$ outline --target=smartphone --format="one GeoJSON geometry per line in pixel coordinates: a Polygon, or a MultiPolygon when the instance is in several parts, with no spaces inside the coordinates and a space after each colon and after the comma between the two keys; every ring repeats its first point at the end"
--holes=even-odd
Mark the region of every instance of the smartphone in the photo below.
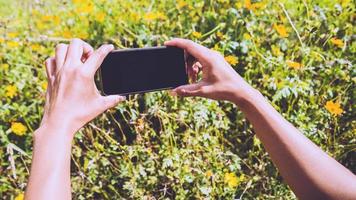
{"type": "Polygon", "coordinates": [[[106,95],[116,94],[125,95],[149,92],[174,88],[188,83],[188,76],[186,70],[186,64],[184,54],[184,50],[179,48],[163,46],[161,47],[138,48],[118,50],[112,51],[104,60],[100,68],[100,74],[102,86],[102,92],[106,95]]]}

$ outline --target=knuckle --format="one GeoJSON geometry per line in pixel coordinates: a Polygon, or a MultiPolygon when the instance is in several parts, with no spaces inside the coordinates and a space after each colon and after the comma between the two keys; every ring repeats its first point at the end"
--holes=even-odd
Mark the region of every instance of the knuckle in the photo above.
{"type": "Polygon", "coordinates": [[[84,67],[78,70],[79,75],[83,78],[88,79],[92,77],[92,75],[89,70],[84,67]]]}
{"type": "Polygon", "coordinates": [[[78,38],[73,38],[71,41],[71,43],[78,43],[82,42],[82,40],[78,38]]]}
{"type": "Polygon", "coordinates": [[[56,50],[66,47],[66,44],[60,43],[56,45],[56,50]]]}
{"type": "Polygon", "coordinates": [[[191,40],[185,39],[186,45],[189,47],[194,45],[194,42],[191,40]]]}
{"type": "Polygon", "coordinates": [[[45,60],[45,65],[47,66],[50,62],[52,58],[50,57],[45,60]]]}
{"type": "Polygon", "coordinates": [[[207,86],[203,86],[200,88],[200,92],[203,94],[207,94],[209,92],[209,88],[207,86]]]}
{"type": "Polygon", "coordinates": [[[101,58],[106,56],[106,49],[104,48],[100,48],[97,53],[97,56],[101,58]]]}
{"type": "Polygon", "coordinates": [[[76,74],[77,72],[77,70],[73,67],[69,65],[67,65],[62,68],[64,68],[63,72],[66,74],[76,74]]]}

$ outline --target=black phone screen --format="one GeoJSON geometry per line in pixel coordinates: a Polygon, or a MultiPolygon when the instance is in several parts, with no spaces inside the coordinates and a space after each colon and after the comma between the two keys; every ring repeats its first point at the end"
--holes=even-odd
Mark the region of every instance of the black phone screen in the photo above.
{"type": "Polygon", "coordinates": [[[188,79],[185,66],[184,54],[184,50],[179,48],[162,46],[164,47],[142,48],[113,51],[105,58],[100,68],[102,87],[104,94],[108,95],[113,94],[119,94],[124,95],[129,94],[140,93],[177,87],[188,83],[188,79]]]}

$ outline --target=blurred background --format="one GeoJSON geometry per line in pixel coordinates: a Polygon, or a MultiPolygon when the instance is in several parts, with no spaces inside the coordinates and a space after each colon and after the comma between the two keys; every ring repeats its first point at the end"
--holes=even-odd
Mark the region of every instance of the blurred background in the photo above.
{"type": "MultiPolygon", "coordinates": [[[[355,36],[355,2],[350,0],[304,0],[290,1],[286,0],[256,1],[250,0],[142,0],[135,1],[119,0],[97,0],[93,1],[77,0],[0,0],[0,198],[21,200],[27,183],[32,153],[33,132],[39,125],[42,115],[47,84],[44,67],[44,60],[54,54],[54,47],[61,42],[67,43],[73,37],[81,38],[96,47],[103,43],[112,43],[118,48],[157,46],[172,37],[188,38],[220,52],[236,71],[264,94],[278,111],[325,151],[356,174],[356,140],[355,103],[356,99],[355,36]]],[[[197,98],[185,98],[173,97],[165,91],[131,96],[128,101],[103,114],[83,128],[76,135],[72,153],[72,177],[73,199],[297,199],[277,171],[251,127],[237,107],[230,103],[197,98]]]]}

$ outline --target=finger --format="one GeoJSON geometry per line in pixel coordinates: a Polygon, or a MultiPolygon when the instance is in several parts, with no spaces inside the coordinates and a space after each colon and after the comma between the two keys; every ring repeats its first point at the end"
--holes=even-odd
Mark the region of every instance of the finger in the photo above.
{"type": "Polygon", "coordinates": [[[56,68],[55,72],[58,72],[62,66],[63,66],[65,61],[68,48],[68,45],[64,44],[61,43],[56,46],[55,58],[56,62],[56,68]]]}
{"type": "Polygon", "coordinates": [[[83,46],[84,53],[81,59],[82,62],[84,63],[94,52],[94,50],[92,46],[86,42],[85,43],[84,41],[83,46]]]}
{"type": "Polygon", "coordinates": [[[93,53],[91,53],[93,54],[89,57],[85,63],[87,67],[88,70],[93,74],[95,73],[102,63],[105,58],[114,48],[114,46],[112,45],[103,45],[93,53]]]}
{"type": "Polygon", "coordinates": [[[103,106],[104,110],[106,110],[115,106],[120,102],[124,101],[125,99],[126,101],[126,97],[125,96],[115,95],[111,95],[107,96],[103,96],[102,99],[102,103],[101,103],[103,106]]]}
{"type": "Polygon", "coordinates": [[[183,97],[190,96],[200,96],[201,94],[201,89],[203,85],[202,82],[198,82],[198,83],[189,84],[180,86],[172,90],[172,93],[174,93],[180,96],[185,96],[183,97]]]}
{"type": "Polygon", "coordinates": [[[201,62],[207,62],[209,59],[210,51],[211,50],[190,40],[178,38],[175,38],[175,39],[165,42],[164,44],[168,46],[175,46],[183,49],[193,56],[201,62]]]}
{"type": "Polygon", "coordinates": [[[75,62],[81,62],[83,57],[85,57],[93,52],[93,48],[90,45],[83,41],[79,39],[74,39],[70,42],[66,56],[66,62],[70,62],[68,63],[75,62]]]}
{"type": "Polygon", "coordinates": [[[51,83],[53,75],[54,77],[55,75],[55,71],[56,67],[55,58],[53,57],[49,57],[51,58],[48,58],[45,62],[46,69],[47,79],[49,83],[51,83]]]}
{"type": "Polygon", "coordinates": [[[196,62],[191,68],[191,73],[190,71],[191,75],[191,80],[194,82],[196,82],[198,77],[198,75],[202,67],[202,65],[198,62],[196,62]]]}

